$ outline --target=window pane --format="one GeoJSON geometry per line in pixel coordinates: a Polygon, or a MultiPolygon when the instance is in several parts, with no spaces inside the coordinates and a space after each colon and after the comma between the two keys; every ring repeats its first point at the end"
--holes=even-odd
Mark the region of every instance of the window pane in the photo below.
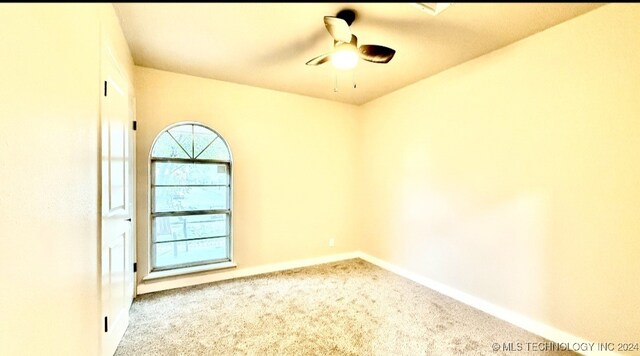
{"type": "Polygon", "coordinates": [[[192,241],[179,242],[157,243],[153,244],[155,260],[154,267],[157,268],[167,267],[175,265],[189,264],[203,261],[218,260],[228,260],[227,237],[217,238],[192,241]]]}
{"type": "Polygon", "coordinates": [[[154,162],[155,168],[155,185],[229,185],[229,176],[226,164],[213,164],[191,163],[159,162],[154,162]]]}
{"type": "Polygon", "coordinates": [[[154,212],[184,211],[203,210],[228,209],[229,205],[228,199],[229,191],[229,187],[154,187],[154,202],[155,200],[154,212]]]}
{"type": "Polygon", "coordinates": [[[215,133],[208,129],[194,124],[194,150],[195,156],[197,156],[214,141],[218,137],[215,133]]]}
{"type": "Polygon", "coordinates": [[[156,141],[153,147],[152,157],[171,158],[189,158],[184,151],[177,143],[168,133],[164,132],[156,141]]]}
{"type": "Polygon", "coordinates": [[[154,235],[154,241],[168,241],[209,237],[216,237],[228,235],[227,227],[228,225],[228,219],[226,214],[208,214],[204,215],[176,216],[159,217],[155,218],[154,235]]]}
{"type": "Polygon", "coordinates": [[[193,125],[182,125],[169,129],[168,131],[189,155],[193,159],[193,136],[192,129],[193,125]]]}
{"type": "Polygon", "coordinates": [[[196,158],[201,159],[213,159],[226,161],[230,161],[230,154],[228,149],[226,145],[222,139],[218,138],[206,149],[196,158]]]}

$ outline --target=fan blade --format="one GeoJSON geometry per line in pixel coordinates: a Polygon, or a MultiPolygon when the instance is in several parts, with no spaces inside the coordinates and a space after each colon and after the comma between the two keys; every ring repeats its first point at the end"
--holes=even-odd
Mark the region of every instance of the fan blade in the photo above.
{"type": "Polygon", "coordinates": [[[326,27],[328,31],[335,40],[346,43],[350,43],[352,35],[349,26],[346,21],[340,18],[328,16],[324,16],[324,22],[326,27]]]}
{"type": "Polygon", "coordinates": [[[319,65],[324,63],[330,60],[331,56],[332,53],[326,53],[312,59],[307,62],[306,61],[306,65],[319,65]]]}
{"type": "Polygon", "coordinates": [[[395,50],[384,46],[376,45],[363,45],[359,47],[359,49],[362,59],[370,62],[379,63],[388,63],[393,57],[395,53],[395,50]]]}

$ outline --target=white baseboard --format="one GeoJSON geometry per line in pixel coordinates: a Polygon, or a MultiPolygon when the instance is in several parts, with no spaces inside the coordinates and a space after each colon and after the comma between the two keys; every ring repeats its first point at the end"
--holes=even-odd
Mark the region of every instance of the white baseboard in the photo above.
{"type": "Polygon", "coordinates": [[[355,252],[345,253],[330,255],[307,259],[297,260],[265,265],[255,267],[226,269],[206,274],[199,274],[176,276],[171,278],[150,280],[142,281],[137,287],[137,295],[165,290],[184,287],[213,282],[256,275],[285,270],[338,261],[356,258],[360,256],[355,252]]]}
{"type": "MultiPolygon", "coordinates": [[[[356,256],[364,260],[422,285],[461,302],[521,328],[556,343],[569,344],[573,350],[575,343],[581,344],[594,345],[592,349],[597,350],[597,343],[591,342],[553,327],[527,317],[491,303],[477,297],[467,294],[456,289],[400,267],[360,251],[357,251],[356,256]]],[[[600,351],[585,352],[579,351],[585,355],[617,355],[617,353],[600,351]]]]}

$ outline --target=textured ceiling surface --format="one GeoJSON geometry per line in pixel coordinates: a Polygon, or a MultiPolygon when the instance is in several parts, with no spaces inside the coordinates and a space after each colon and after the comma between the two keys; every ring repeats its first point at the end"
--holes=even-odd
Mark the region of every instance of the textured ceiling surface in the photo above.
{"type": "Polygon", "coordinates": [[[446,69],[497,49],[603,5],[599,3],[455,3],[435,17],[426,13],[410,3],[114,3],[136,65],[185,74],[265,88],[354,104],[362,104],[446,69]],[[377,44],[396,49],[395,57],[387,64],[372,63],[361,60],[354,70],[338,71],[329,62],[315,67],[305,65],[306,61],[333,49],[333,39],[324,27],[323,16],[334,16],[342,9],[353,9],[357,16],[350,28],[360,44],[377,44]]]}

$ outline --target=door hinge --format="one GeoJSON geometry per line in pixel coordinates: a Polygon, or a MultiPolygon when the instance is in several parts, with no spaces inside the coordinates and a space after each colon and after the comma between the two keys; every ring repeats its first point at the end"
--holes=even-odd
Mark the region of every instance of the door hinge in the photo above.
{"type": "Polygon", "coordinates": [[[104,81],[104,95],[106,98],[107,94],[107,81],[104,81]]]}
{"type": "Polygon", "coordinates": [[[136,131],[137,129],[137,121],[133,121],[133,130],[136,131]]]}
{"type": "Polygon", "coordinates": [[[104,331],[107,332],[108,332],[108,318],[106,315],[104,318],[104,331]]]}
{"type": "Polygon", "coordinates": [[[135,261],[133,264],[133,272],[137,272],[137,264],[135,261]]]}

